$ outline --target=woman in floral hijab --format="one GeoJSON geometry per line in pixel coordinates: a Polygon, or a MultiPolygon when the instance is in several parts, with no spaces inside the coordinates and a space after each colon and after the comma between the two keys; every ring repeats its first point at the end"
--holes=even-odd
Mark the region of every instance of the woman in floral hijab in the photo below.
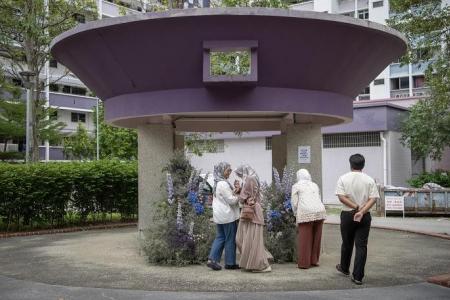
{"type": "Polygon", "coordinates": [[[270,272],[271,268],[269,262],[274,257],[265,249],[263,236],[264,228],[264,218],[261,204],[260,187],[259,179],[255,171],[249,165],[242,165],[235,170],[235,174],[243,179],[242,188],[239,195],[239,202],[243,205],[247,205],[253,207],[254,212],[251,220],[241,218],[238,228],[236,239],[237,248],[241,255],[239,265],[242,268],[255,272],[270,272]]]}

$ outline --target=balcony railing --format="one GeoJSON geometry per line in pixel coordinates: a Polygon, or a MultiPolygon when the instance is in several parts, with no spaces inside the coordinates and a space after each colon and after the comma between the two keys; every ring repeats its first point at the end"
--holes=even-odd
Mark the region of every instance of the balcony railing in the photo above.
{"type": "Polygon", "coordinates": [[[398,90],[391,90],[390,95],[391,98],[406,98],[410,97],[409,89],[400,89],[398,90]]]}
{"type": "Polygon", "coordinates": [[[391,90],[390,95],[391,98],[400,98],[419,97],[425,97],[430,95],[430,91],[428,87],[421,87],[419,88],[413,88],[412,91],[412,95],[410,95],[409,89],[407,89],[391,90]]]}
{"type": "Polygon", "coordinates": [[[102,14],[109,17],[116,17],[121,16],[123,15],[122,11],[124,11],[126,15],[133,14],[137,14],[142,13],[136,10],[119,5],[108,1],[103,1],[102,8],[102,14]]]}

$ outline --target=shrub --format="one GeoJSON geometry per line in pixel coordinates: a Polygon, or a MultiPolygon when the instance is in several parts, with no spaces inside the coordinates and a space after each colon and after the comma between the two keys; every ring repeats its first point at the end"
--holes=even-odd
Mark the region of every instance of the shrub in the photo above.
{"type": "Polygon", "coordinates": [[[295,175],[293,171],[287,168],[284,169],[282,179],[274,167],[273,171],[274,179],[271,185],[263,186],[262,192],[266,214],[266,246],[273,256],[275,261],[281,263],[295,261],[296,255],[296,224],[295,217],[292,211],[291,200],[291,189],[294,182],[295,175]]]}
{"type": "Polygon", "coordinates": [[[129,218],[137,214],[137,162],[97,161],[95,162],[48,163],[26,164],[0,164],[0,218],[8,231],[11,227],[56,226],[62,226],[71,223],[83,224],[87,222],[90,215],[95,220],[105,221],[105,216],[119,213],[122,218],[129,218]]]}
{"type": "Polygon", "coordinates": [[[449,171],[439,170],[434,171],[436,172],[430,173],[426,173],[428,172],[423,173],[420,175],[410,179],[408,182],[410,185],[417,188],[421,188],[425,183],[434,183],[438,184],[443,187],[448,188],[450,188],[450,173],[449,171]]]}
{"type": "Polygon", "coordinates": [[[167,179],[168,197],[157,203],[150,228],[145,232],[144,249],[150,263],[165,265],[175,265],[179,266],[200,263],[207,260],[210,247],[215,236],[215,226],[211,221],[212,211],[208,204],[208,200],[211,190],[204,190],[199,172],[192,167],[189,160],[185,158],[183,153],[177,152],[162,171],[167,173],[167,179]]]}

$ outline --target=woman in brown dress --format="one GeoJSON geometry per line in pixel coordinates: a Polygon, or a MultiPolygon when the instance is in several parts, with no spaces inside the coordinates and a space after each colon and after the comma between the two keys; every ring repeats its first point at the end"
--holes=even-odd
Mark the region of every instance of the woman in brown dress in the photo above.
{"type": "Polygon", "coordinates": [[[271,272],[271,267],[269,263],[269,259],[273,259],[272,255],[265,249],[263,236],[264,228],[264,218],[261,204],[260,187],[259,178],[253,169],[247,165],[239,166],[235,171],[236,175],[242,179],[242,187],[239,196],[239,202],[243,205],[248,205],[254,208],[253,218],[250,220],[240,218],[236,239],[236,243],[240,256],[239,266],[243,269],[255,272],[271,272]]]}

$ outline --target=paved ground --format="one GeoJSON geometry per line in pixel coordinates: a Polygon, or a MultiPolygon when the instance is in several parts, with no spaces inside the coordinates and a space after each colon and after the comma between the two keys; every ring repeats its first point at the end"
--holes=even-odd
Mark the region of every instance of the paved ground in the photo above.
{"type": "Polygon", "coordinates": [[[246,292],[236,293],[212,292],[156,292],[116,289],[85,288],[50,285],[19,280],[9,278],[0,276],[0,295],[2,300],[36,300],[49,299],[62,300],[81,299],[86,300],[109,299],[117,299],[140,300],[144,299],[161,300],[177,299],[186,300],[231,300],[240,299],[257,300],[280,299],[299,299],[310,300],[337,299],[358,300],[362,299],[369,300],[377,300],[381,299],[390,300],[406,299],[413,300],[424,300],[449,299],[450,295],[450,290],[440,286],[423,283],[383,288],[368,288],[352,290],[305,291],[297,292],[254,292],[250,293],[246,292]]]}
{"type": "MultiPolygon", "coordinates": [[[[255,274],[238,271],[228,271],[212,272],[204,266],[194,266],[179,268],[150,266],[143,256],[139,256],[135,228],[13,238],[0,240],[0,275],[29,282],[37,282],[60,286],[125,289],[153,291],[215,291],[224,292],[333,290],[362,289],[352,284],[348,278],[337,274],[333,267],[339,260],[340,237],[338,225],[326,225],[324,229],[323,250],[320,267],[307,270],[298,270],[294,264],[275,265],[271,274],[255,274]]],[[[448,289],[442,291],[434,286],[422,285],[426,277],[450,272],[450,241],[426,236],[399,232],[373,229],[370,236],[366,283],[362,288],[381,287],[420,283],[413,288],[433,289],[433,293],[450,293],[448,289]]],[[[54,293],[70,291],[76,294],[77,288],[53,287],[54,293]]],[[[0,298],[4,299],[8,289],[1,288],[0,298]]],[[[15,286],[5,281],[5,277],[1,277],[2,286],[15,286]]],[[[135,298],[147,294],[135,292],[135,298]]],[[[381,289],[387,293],[400,290],[381,289]]],[[[14,289],[8,294],[14,300],[14,289]]],[[[342,291],[340,295],[345,295],[350,291],[342,291]]],[[[224,299],[233,294],[223,294],[224,299]]],[[[41,286],[34,283],[38,291],[41,286]]],[[[356,295],[363,295],[355,291],[356,295]]]]}
{"type": "MultiPolygon", "coordinates": [[[[446,235],[450,235],[450,218],[440,217],[431,218],[425,217],[415,217],[417,218],[408,217],[404,219],[401,217],[376,217],[372,215],[372,226],[379,226],[421,232],[433,234],[433,233],[446,235]]],[[[328,215],[326,223],[340,224],[340,219],[339,215],[328,215]]]]}

